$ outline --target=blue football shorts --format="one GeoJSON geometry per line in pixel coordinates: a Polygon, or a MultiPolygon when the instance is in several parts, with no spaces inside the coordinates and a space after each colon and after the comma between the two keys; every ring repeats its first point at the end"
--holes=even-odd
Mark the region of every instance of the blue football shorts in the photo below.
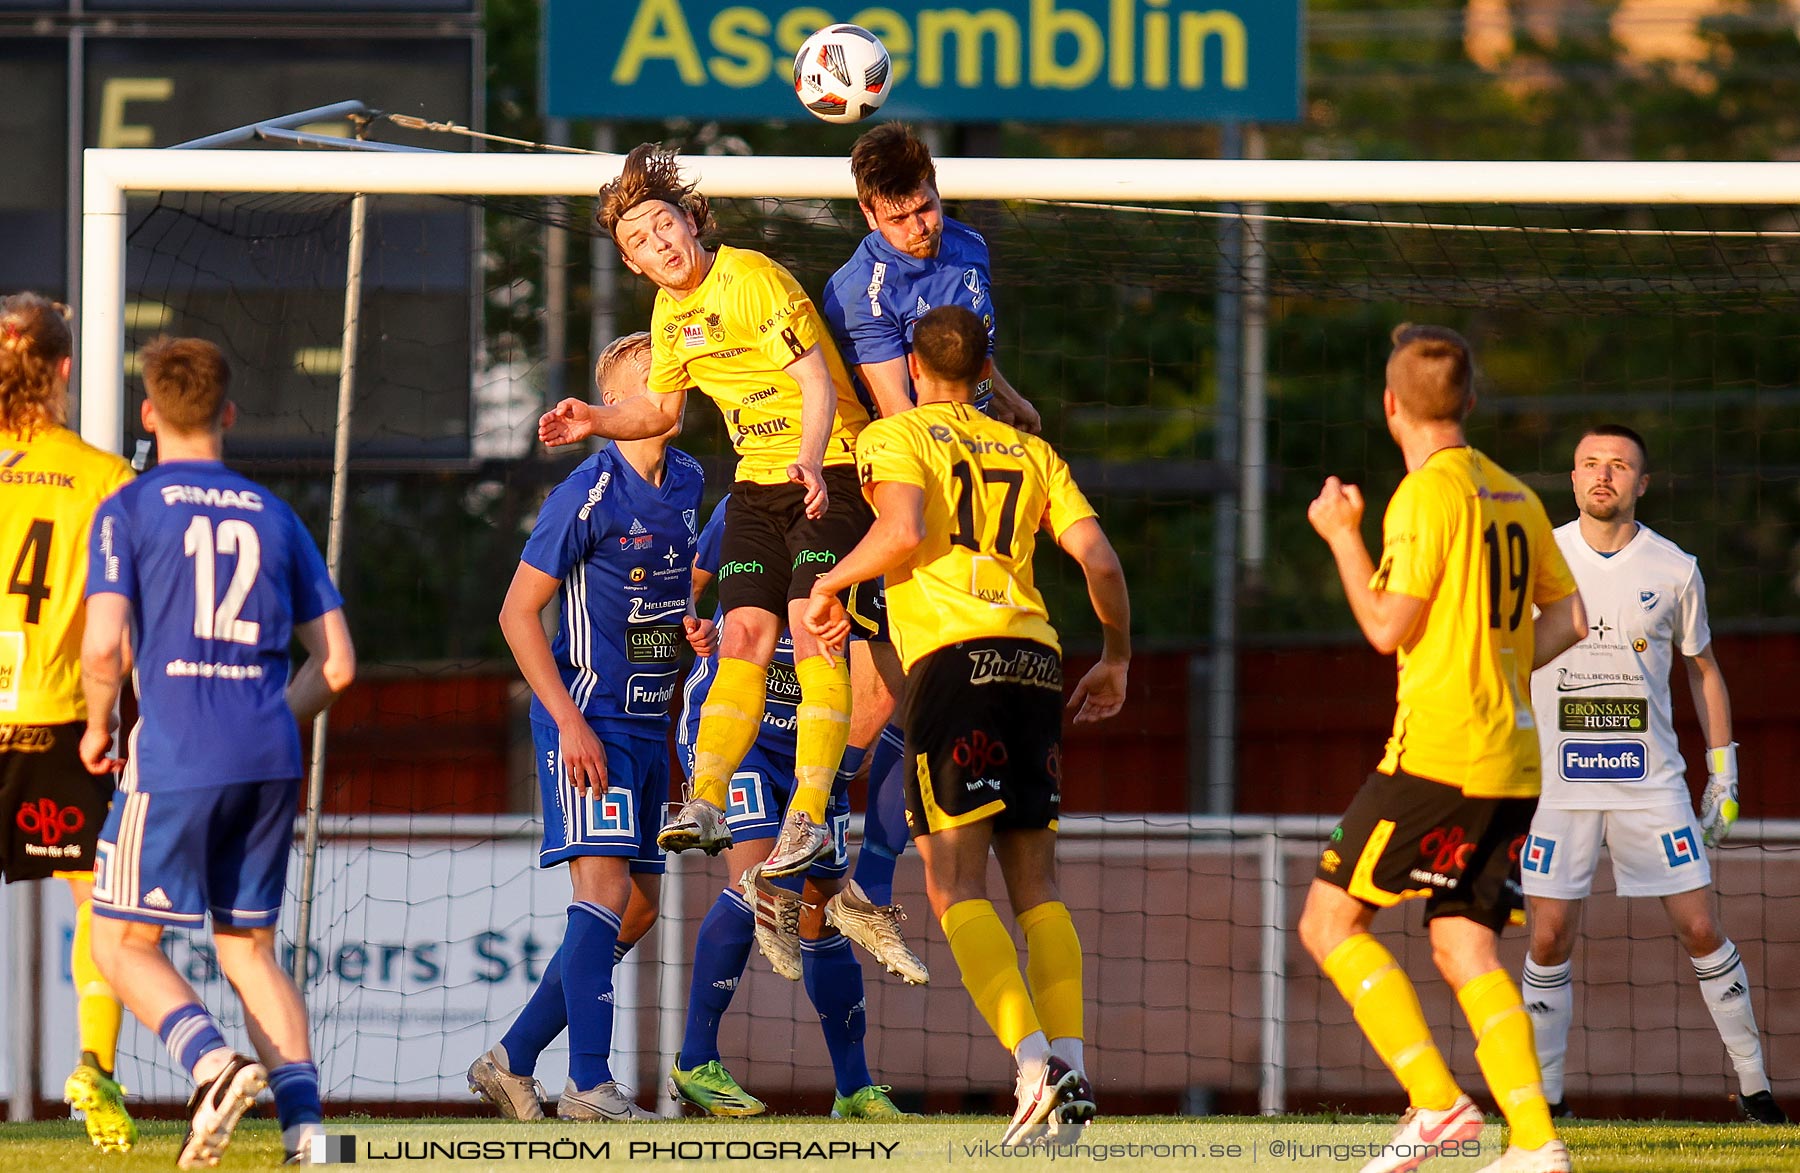
{"type": "Polygon", "coordinates": [[[627,857],[633,873],[660,874],[665,871],[665,857],[655,841],[668,795],[670,777],[667,746],[663,738],[644,738],[591,726],[601,742],[606,758],[608,786],[604,795],[596,799],[576,787],[563,770],[559,733],[555,725],[531,721],[544,821],[544,828],[538,866],[546,869],[578,856],[627,857]]]}
{"type": "Polygon", "coordinates": [[[274,926],[279,920],[299,793],[298,778],[163,792],[116,792],[96,850],[93,902],[95,915],[161,925],[199,926],[209,912],[216,925],[249,928],[274,926]]]}

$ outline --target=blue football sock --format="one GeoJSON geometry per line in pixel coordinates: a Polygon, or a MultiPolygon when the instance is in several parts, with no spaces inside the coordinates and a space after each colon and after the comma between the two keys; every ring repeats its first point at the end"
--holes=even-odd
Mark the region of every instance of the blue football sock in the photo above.
{"type": "Polygon", "coordinates": [[[848,790],[867,753],[866,747],[847,745],[834,779],[832,797],[836,797],[848,790]]]}
{"type": "Polygon", "coordinates": [[[838,1095],[847,1096],[874,1083],[867,1066],[863,1041],[866,1031],[863,973],[847,938],[835,934],[819,941],[801,939],[804,984],[808,995],[818,1013],[826,1045],[831,1058],[838,1095]]]}
{"type": "Polygon", "coordinates": [[[297,1124],[322,1122],[318,1068],[311,1061],[299,1061],[269,1069],[269,1086],[273,1094],[280,1129],[285,1130],[297,1124]]]}
{"type": "Polygon", "coordinates": [[[569,1078],[583,1091],[612,1079],[609,1063],[614,1011],[612,976],[614,947],[620,927],[619,915],[591,902],[576,902],[568,908],[568,927],[559,953],[570,1037],[569,1078]]]}
{"type": "Polygon", "coordinates": [[[539,1056],[566,1028],[569,1020],[562,973],[563,948],[559,948],[549,961],[534,991],[501,1041],[510,1071],[517,1075],[533,1076],[539,1056]]]}
{"type": "Polygon", "coordinates": [[[172,1058],[191,1075],[201,1058],[215,1050],[226,1048],[227,1044],[217,1021],[204,1007],[197,1003],[189,1003],[169,1012],[158,1027],[158,1032],[172,1058]]]}
{"type": "Polygon", "coordinates": [[[905,821],[904,740],[897,727],[890,725],[884,729],[870,765],[869,797],[865,817],[863,839],[854,872],[854,880],[875,905],[892,903],[892,883],[896,862],[909,843],[910,833],[905,821]]]}
{"type": "Polygon", "coordinates": [[[720,1023],[747,965],[754,934],[754,915],[742,894],[734,888],[722,891],[702,922],[696,940],[686,1027],[678,1066],[687,1071],[720,1057],[717,1041],[720,1023]]]}

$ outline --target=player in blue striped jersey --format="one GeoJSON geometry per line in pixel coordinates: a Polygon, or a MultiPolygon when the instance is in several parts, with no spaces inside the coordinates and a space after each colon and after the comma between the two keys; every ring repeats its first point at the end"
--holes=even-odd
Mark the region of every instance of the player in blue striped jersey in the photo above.
{"type": "MultiPolygon", "coordinates": [[[[911,407],[914,396],[906,365],[915,321],[935,305],[961,305],[975,313],[987,327],[990,357],[998,334],[987,243],[977,230],[944,216],[930,149],[902,123],[884,123],[861,135],[852,148],[851,163],[859,204],[871,232],[828,282],[820,308],[871,412],[887,417],[911,407]]],[[[976,405],[987,414],[1035,435],[1042,427],[1038,414],[995,366],[991,381],[978,386],[976,405]]]]}
{"type": "MultiPolygon", "coordinates": [[[[863,973],[846,940],[824,923],[824,901],[842,888],[848,863],[845,839],[849,819],[848,780],[841,768],[824,815],[832,846],[803,873],[777,879],[762,875],[767,843],[780,833],[783,808],[794,787],[800,691],[791,642],[785,631],[778,640],[765,683],[766,697],[757,739],[729,779],[725,820],[733,841],[725,851],[728,882],[703,920],[696,939],[686,1029],[668,1087],[675,1100],[719,1116],[758,1115],[766,1106],[742,1088],[723,1066],[718,1046],[718,1028],[744,974],[752,938],[779,976],[802,981],[820,1019],[836,1080],[833,1116],[876,1119],[901,1117],[882,1086],[872,1084],[863,1044],[866,1025],[863,973]]],[[[697,659],[684,686],[677,747],[684,767],[691,777],[702,709],[711,690],[715,661],[697,659]]],[[[697,599],[716,576],[733,573],[720,559],[727,502],[721,501],[703,528],[694,561],[693,592],[697,599]]],[[[854,742],[846,756],[852,775],[863,751],[854,742]]]]}
{"type": "MultiPolygon", "coordinates": [[[[665,860],[654,841],[670,785],[666,744],[670,704],[680,679],[679,648],[685,640],[705,655],[714,647],[713,624],[693,616],[689,579],[705,477],[695,459],[670,447],[678,426],[654,438],[619,442],[584,461],[550,493],[539,513],[500,614],[501,629],[533,694],[530,716],[545,823],[539,866],[569,865],[573,893],[564,940],[528,1003],[502,1040],[470,1066],[470,1088],[510,1119],[542,1118],[535,1069],[540,1052],[567,1027],[570,1038],[569,1080],[557,1104],[559,1117],[586,1120],[647,1118],[611,1074],[612,976],[626,904],[654,910],[665,860]],[[545,635],[540,615],[560,595],[562,621],[553,641],[545,635]]],[[[613,405],[646,394],[651,338],[641,332],[613,342],[598,359],[596,379],[603,401],[613,405]]]]}
{"type": "Polygon", "coordinates": [[[313,718],[352,681],[355,657],[341,602],[311,536],[282,500],[221,464],[223,433],[234,421],[227,363],[216,345],[191,339],[160,339],[143,349],[144,427],[155,435],[160,463],[102,504],[92,529],[81,671],[88,715],[80,756],[95,775],[119,769],[118,793],[100,837],[94,888],[94,956],[130,1011],[157,1032],[196,1085],[179,1167],[215,1166],[237,1122],[265,1086],[272,1087],[286,1149],[298,1154],[321,1129],[318,1071],[311,1059],[304,1001],[275,954],[275,942],[302,768],[298,722],[313,718]],[[231,1051],[216,1021],[158,946],[165,927],[200,928],[210,913],[218,962],[242,1000],[259,1062],[231,1051]],[[134,663],[140,713],[122,760],[108,757],[124,671],[134,663]],[[290,675],[289,646],[297,639],[307,656],[290,675]]]}

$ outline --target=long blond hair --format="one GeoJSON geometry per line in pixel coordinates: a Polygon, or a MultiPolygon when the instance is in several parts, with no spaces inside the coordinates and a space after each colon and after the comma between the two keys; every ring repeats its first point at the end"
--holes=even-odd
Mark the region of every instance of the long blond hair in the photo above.
{"type": "Polygon", "coordinates": [[[0,299],[0,430],[27,436],[42,427],[63,425],[67,417],[67,397],[62,365],[72,352],[72,334],[64,306],[34,293],[22,292],[0,299]]]}

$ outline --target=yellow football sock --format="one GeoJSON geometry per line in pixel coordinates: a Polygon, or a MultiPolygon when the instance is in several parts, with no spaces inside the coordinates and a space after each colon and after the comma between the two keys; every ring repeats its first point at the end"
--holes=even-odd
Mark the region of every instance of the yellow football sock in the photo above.
{"type": "Polygon", "coordinates": [[[988,900],[966,900],[951,905],[940,920],[961,974],[961,979],[983,1017],[1004,1047],[1012,1053],[1023,1039],[1042,1029],[1018,965],[1014,943],[988,900]]]}
{"type": "Polygon", "coordinates": [[[109,1075],[113,1072],[122,1019],[121,1005],[110,985],[102,975],[91,954],[91,901],[83,901],[77,906],[71,954],[71,971],[78,998],[78,1018],[80,1050],[94,1054],[104,1072],[109,1075]]]}
{"type": "Polygon", "coordinates": [[[755,742],[760,731],[766,698],[766,668],[751,661],[721,657],[703,708],[696,738],[692,797],[706,799],[724,811],[728,804],[728,781],[755,742]]]}
{"type": "Polygon", "coordinates": [[[1556,1136],[1543,1090],[1531,1023],[1519,992],[1506,971],[1497,969],[1473,979],[1456,993],[1476,1037],[1476,1058],[1495,1100],[1511,1126],[1511,1144],[1536,1150],[1556,1136]]]}
{"type": "Polygon", "coordinates": [[[1031,908],[1019,915],[1018,922],[1025,935],[1027,948],[1026,976],[1033,1005],[1048,1039],[1083,1039],[1083,961],[1079,939],[1066,905],[1059,901],[1047,901],[1031,908]]]}
{"type": "Polygon", "coordinates": [[[815,823],[823,824],[836,772],[847,744],[851,709],[851,693],[847,660],[841,656],[829,664],[824,656],[813,656],[797,661],[795,670],[802,697],[797,709],[797,731],[795,753],[796,788],[788,809],[804,811],[815,823]]]}
{"type": "Polygon", "coordinates": [[[1370,934],[1362,933],[1345,940],[1325,958],[1322,967],[1350,1006],[1366,1037],[1409,1094],[1410,1105],[1438,1112],[1450,1108],[1461,1092],[1432,1038],[1414,987],[1391,953],[1370,934]]]}

